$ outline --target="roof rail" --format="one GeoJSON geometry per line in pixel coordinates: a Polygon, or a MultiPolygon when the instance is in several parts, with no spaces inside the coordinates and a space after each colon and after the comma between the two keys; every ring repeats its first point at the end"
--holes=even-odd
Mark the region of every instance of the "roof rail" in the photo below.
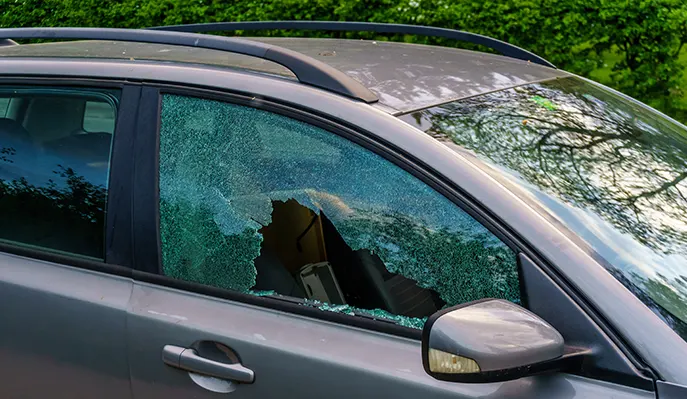
{"type": "Polygon", "coordinates": [[[302,30],[345,31],[362,31],[386,33],[408,34],[448,38],[470,43],[482,45],[497,51],[502,55],[543,65],[548,67],[555,68],[554,64],[535,54],[514,45],[486,36],[468,32],[442,28],[417,25],[335,21],[248,21],[246,22],[229,22],[194,24],[153,27],[148,29],[185,32],[202,32],[248,30],[287,29],[302,30]]]}
{"type": "Polygon", "coordinates": [[[377,96],[357,81],[338,70],[326,64],[300,53],[277,46],[242,39],[200,34],[133,29],[93,28],[5,28],[0,30],[0,43],[12,41],[8,39],[65,39],[110,40],[185,46],[224,51],[256,57],[277,63],[289,69],[301,83],[307,84],[369,103],[378,101],[377,96]]]}

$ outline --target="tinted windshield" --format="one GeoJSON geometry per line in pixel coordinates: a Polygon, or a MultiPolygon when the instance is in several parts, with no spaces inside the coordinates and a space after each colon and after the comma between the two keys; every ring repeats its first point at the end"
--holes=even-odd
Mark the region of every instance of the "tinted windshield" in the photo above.
{"type": "Polygon", "coordinates": [[[450,103],[401,117],[451,147],[456,144],[473,152],[483,160],[502,171],[504,176],[526,190],[539,205],[585,241],[599,255],[610,272],[659,315],[686,340],[687,337],[687,180],[687,129],[642,106],[581,79],[570,77],[515,88],[450,103]]]}

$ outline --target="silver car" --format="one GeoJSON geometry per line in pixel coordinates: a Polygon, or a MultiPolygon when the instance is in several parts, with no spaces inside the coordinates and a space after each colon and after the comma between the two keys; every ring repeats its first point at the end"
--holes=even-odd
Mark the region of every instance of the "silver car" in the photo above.
{"type": "Polygon", "coordinates": [[[687,127],[622,94],[556,68],[538,56],[495,39],[464,32],[416,26],[292,21],[225,23],[132,30],[72,28],[0,28],[0,397],[5,398],[513,398],[686,398],[687,389],[687,127]],[[445,47],[367,40],[262,37],[242,39],[203,33],[257,29],[314,29],[440,36],[490,47],[501,55],[445,47]]]}

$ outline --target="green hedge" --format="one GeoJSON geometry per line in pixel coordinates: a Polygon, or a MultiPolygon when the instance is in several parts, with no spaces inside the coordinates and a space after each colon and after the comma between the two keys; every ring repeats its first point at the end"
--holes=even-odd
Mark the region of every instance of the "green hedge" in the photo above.
{"type": "MultiPolygon", "coordinates": [[[[89,26],[134,28],[161,25],[205,22],[255,20],[341,20],[421,24],[466,30],[495,37],[523,47],[545,57],[561,68],[587,76],[601,76],[594,71],[604,71],[604,82],[683,121],[687,121],[687,94],[683,92],[684,64],[680,58],[683,43],[687,40],[687,2],[678,0],[386,0],[145,0],[0,0],[0,27],[38,26],[89,26]]],[[[421,37],[394,37],[401,40],[426,43],[453,44],[421,37]]],[[[283,34],[283,32],[260,32],[264,34],[283,34]]],[[[372,37],[357,35],[342,35],[349,37],[372,37]]]]}

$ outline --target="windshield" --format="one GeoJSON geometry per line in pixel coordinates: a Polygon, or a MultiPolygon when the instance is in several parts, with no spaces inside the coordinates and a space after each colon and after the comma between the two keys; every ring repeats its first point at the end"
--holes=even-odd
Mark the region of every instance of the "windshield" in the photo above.
{"type": "Polygon", "coordinates": [[[686,340],[687,337],[687,187],[687,129],[657,113],[619,95],[578,78],[568,77],[505,90],[449,103],[403,116],[404,120],[418,127],[450,147],[468,149],[526,191],[547,212],[585,241],[603,260],[609,271],[686,340]]]}

